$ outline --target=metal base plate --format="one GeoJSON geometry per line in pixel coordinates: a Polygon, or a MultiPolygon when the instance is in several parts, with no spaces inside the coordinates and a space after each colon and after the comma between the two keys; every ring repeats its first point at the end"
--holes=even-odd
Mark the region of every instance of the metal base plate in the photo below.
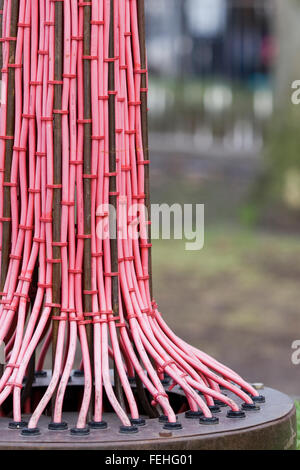
{"type": "MultiPolygon", "coordinates": [[[[158,422],[158,419],[146,420],[146,425],[139,428],[138,434],[126,435],[119,433],[120,422],[114,413],[106,413],[103,418],[108,424],[107,429],[99,430],[91,428],[89,436],[71,436],[69,430],[59,431],[49,431],[48,426],[50,418],[43,415],[39,423],[40,435],[36,436],[21,436],[20,430],[8,429],[9,418],[0,418],[0,450],[9,449],[21,450],[26,449],[67,449],[128,450],[187,450],[202,449],[213,450],[232,449],[255,450],[262,449],[271,450],[294,449],[296,445],[296,415],[293,401],[286,395],[278,391],[265,387],[261,392],[266,398],[266,404],[260,404],[260,411],[248,411],[245,419],[232,419],[225,417],[229,407],[221,408],[221,412],[216,415],[219,419],[219,425],[200,425],[198,420],[185,419],[184,413],[179,415],[178,418],[182,425],[182,430],[175,430],[171,432],[163,430],[163,424],[158,422]]],[[[68,423],[70,430],[76,423],[76,413],[65,413],[62,419],[68,423]]],[[[236,396],[234,401],[239,402],[236,396]]],[[[183,392],[176,390],[179,394],[183,392]]],[[[230,392],[226,393],[231,396],[230,392]]]]}

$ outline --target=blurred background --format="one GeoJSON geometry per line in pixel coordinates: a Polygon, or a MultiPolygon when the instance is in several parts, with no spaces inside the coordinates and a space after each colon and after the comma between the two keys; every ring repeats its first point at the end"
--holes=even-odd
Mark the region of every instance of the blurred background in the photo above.
{"type": "Polygon", "coordinates": [[[152,203],[205,203],[205,245],[203,250],[196,252],[185,251],[184,241],[154,240],[153,259],[155,297],[168,323],[184,338],[234,369],[250,381],[261,382],[300,397],[300,367],[291,363],[291,343],[300,336],[300,107],[291,103],[292,81],[300,79],[300,0],[146,0],[149,83],[149,111],[152,203]]]}

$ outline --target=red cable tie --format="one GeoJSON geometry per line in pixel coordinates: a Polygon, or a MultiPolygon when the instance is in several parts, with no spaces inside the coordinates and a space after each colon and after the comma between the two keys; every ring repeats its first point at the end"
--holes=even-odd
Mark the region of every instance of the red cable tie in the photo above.
{"type": "Polygon", "coordinates": [[[9,257],[11,259],[20,261],[21,259],[22,261],[22,256],[18,255],[10,254],[9,257]]]}
{"type": "Polygon", "coordinates": [[[126,329],[127,326],[125,322],[121,322],[115,325],[117,328],[125,327],[126,329]]]}
{"type": "Polygon", "coordinates": [[[153,244],[152,246],[152,243],[148,243],[144,244],[140,244],[140,247],[143,248],[148,248],[146,249],[152,248],[153,244]]]}
{"type": "Polygon", "coordinates": [[[46,263],[57,264],[61,263],[63,261],[60,259],[53,259],[47,258],[46,261],[46,263]]]}
{"type": "Polygon", "coordinates": [[[101,96],[102,95],[98,96],[98,100],[108,101],[107,100],[109,99],[108,95],[103,95],[101,96]]]}
{"type": "Polygon", "coordinates": [[[100,316],[100,312],[99,311],[97,312],[85,312],[83,313],[84,317],[89,317],[100,316]]]}
{"type": "Polygon", "coordinates": [[[148,93],[148,88],[140,88],[140,92],[144,93],[148,93]]]}
{"type": "Polygon", "coordinates": [[[12,368],[19,368],[20,366],[19,364],[13,363],[7,363],[6,365],[6,369],[7,367],[12,368]]]}
{"type": "Polygon", "coordinates": [[[130,314],[131,313],[127,314],[127,316],[128,320],[136,318],[135,319],[139,318],[138,317],[138,315],[134,313],[130,314]]]}
{"type": "Polygon", "coordinates": [[[13,37],[7,36],[8,37],[4,37],[0,39],[0,42],[13,41],[17,41],[17,37],[13,37]]]}
{"type": "Polygon", "coordinates": [[[83,55],[82,58],[84,60],[98,60],[98,56],[87,55],[83,55]]]}
{"type": "Polygon", "coordinates": [[[70,206],[75,206],[75,202],[73,201],[61,201],[61,205],[67,206],[72,207],[70,206]]]}
{"type": "Polygon", "coordinates": [[[126,165],[128,166],[124,165],[122,167],[121,165],[121,170],[124,171],[131,171],[132,168],[131,165],[126,165]]]}
{"type": "Polygon", "coordinates": [[[149,313],[150,312],[150,308],[145,308],[140,310],[142,311],[140,312],[145,313],[149,313]]]}
{"type": "Polygon", "coordinates": [[[41,238],[35,237],[33,238],[33,242],[41,243],[45,243],[46,241],[46,240],[41,238]]]}
{"type": "Polygon", "coordinates": [[[66,315],[62,315],[58,316],[52,315],[51,318],[52,320],[61,321],[66,321],[68,320],[68,316],[66,315]]]}
{"type": "Polygon", "coordinates": [[[49,51],[45,50],[38,50],[37,53],[39,55],[45,55],[43,56],[48,55],[49,55],[49,51]]]}
{"type": "Polygon", "coordinates": [[[124,130],[125,129],[115,129],[115,133],[118,134],[122,134],[124,130]]]}
{"type": "Polygon", "coordinates": [[[43,84],[43,82],[41,81],[31,81],[30,80],[29,85],[34,86],[42,86],[43,84]]]}
{"type": "Polygon", "coordinates": [[[90,23],[92,25],[98,25],[100,26],[105,24],[105,21],[103,20],[91,20],[90,23]]]}
{"type": "Polygon", "coordinates": [[[61,312],[66,313],[76,313],[76,309],[74,308],[61,308],[61,312]]]}
{"type": "Polygon", "coordinates": [[[131,293],[135,292],[135,288],[133,287],[128,289],[129,293],[131,293]]]}
{"type": "Polygon", "coordinates": [[[147,72],[147,69],[134,69],[134,73],[137,74],[147,74],[148,70],[147,72]]]}
{"type": "Polygon", "coordinates": [[[94,319],[93,317],[92,323],[95,324],[100,324],[104,323],[108,324],[108,319],[94,319]]]}
{"type": "Polygon", "coordinates": [[[119,258],[118,262],[130,261],[134,261],[135,259],[135,257],[134,256],[131,256],[127,257],[119,258]]]}
{"type": "Polygon", "coordinates": [[[81,2],[79,3],[78,4],[79,7],[91,6],[92,4],[92,2],[81,2]]]}
{"type": "Polygon", "coordinates": [[[127,70],[128,69],[128,65],[124,64],[126,65],[120,65],[119,68],[121,70],[127,70]]]}
{"type": "Polygon", "coordinates": [[[28,188],[28,193],[30,193],[37,194],[41,192],[41,191],[40,189],[32,188],[28,188]]]}
{"type": "Polygon", "coordinates": [[[105,175],[103,176],[108,177],[114,177],[118,175],[118,172],[107,172],[103,174],[105,175]]]}
{"type": "Polygon", "coordinates": [[[115,56],[117,57],[105,58],[104,57],[104,62],[107,63],[111,63],[117,60],[119,60],[119,56],[115,56]]]}
{"type": "Polygon", "coordinates": [[[79,318],[75,318],[73,319],[72,317],[72,321],[77,321],[78,323],[78,325],[82,325],[91,324],[92,322],[92,320],[85,320],[84,317],[77,317],[79,318]]]}
{"type": "Polygon", "coordinates": [[[92,237],[92,235],[90,234],[77,234],[77,239],[91,239],[92,237]]]}
{"type": "Polygon", "coordinates": [[[46,157],[47,155],[47,153],[45,152],[35,152],[35,155],[38,157],[46,157]]]}
{"type": "Polygon", "coordinates": [[[8,187],[17,187],[18,185],[17,183],[13,182],[3,182],[3,186],[8,187]]]}
{"type": "Polygon", "coordinates": [[[30,301],[30,298],[27,294],[23,293],[16,292],[15,291],[14,296],[21,298],[24,298],[28,301],[30,301]]]}
{"type": "Polygon", "coordinates": [[[134,199],[141,200],[146,198],[146,194],[142,193],[144,194],[134,195],[132,195],[132,199],[134,199]]]}
{"type": "Polygon", "coordinates": [[[118,92],[115,90],[109,90],[108,93],[108,95],[112,95],[113,96],[117,95],[118,92]]]}
{"type": "Polygon", "coordinates": [[[31,114],[24,114],[23,112],[22,117],[22,118],[27,119],[35,119],[35,115],[31,114]]]}
{"type": "MultiPolygon", "coordinates": [[[[18,308],[17,306],[14,306],[7,304],[3,307],[4,309],[5,310],[12,311],[16,312],[18,308]]],[[[1,301],[0,303],[4,303],[7,301],[1,301]]]]}
{"type": "Polygon", "coordinates": [[[49,189],[60,189],[62,188],[62,184],[46,184],[46,188],[49,189]]]}
{"type": "Polygon", "coordinates": [[[0,136],[0,139],[3,140],[14,140],[14,136],[0,136]]]}
{"type": "Polygon", "coordinates": [[[146,275],[142,276],[137,276],[137,279],[140,281],[145,281],[150,279],[150,276],[149,275],[146,275]]]}
{"type": "Polygon", "coordinates": [[[27,278],[26,276],[19,275],[21,276],[18,276],[18,280],[20,280],[24,282],[31,282],[31,278],[27,278]]]}
{"type": "Polygon", "coordinates": [[[7,385],[8,386],[17,387],[21,389],[23,388],[23,384],[18,383],[14,382],[7,382],[6,386],[7,385]]]}
{"type": "Polygon", "coordinates": [[[127,37],[132,36],[132,32],[124,32],[124,36],[127,37]]]}
{"type": "Polygon", "coordinates": [[[63,81],[59,80],[48,80],[48,84],[51,85],[63,85],[63,81]]]}
{"type": "Polygon", "coordinates": [[[45,305],[45,307],[54,308],[61,308],[61,304],[56,303],[52,303],[48,302],[50,303],[45,303],[44,307],[45,305]]]}
{"type": "Polygon", "coordinates": [[[52,288],[53,284],[52,286],[52,283],[37,283],[37,287],[42,288],[52,288]]]}
{"type": "Polygon", "coordinates": [[[159,396],[166,398],[168,398],[168,395],[166,393],[158,392],[157,394],[156,392],[154,396],[153,394],[153,399],[151,403],[153,407],[154,406],[158,403],[158,397],[161,397],[159,396]]]}
{"type": "Polygon", "coordinates": [[[52,242],[52,246],[61,247],[68,247],[68,242],[64,242],[58,241],[60,242],[52,242]]]}
{"type": "Polygon", "coordinates": [[[104,277],[115,277],[119,275],[119,272],[113,272],[109,273],[104,273],[104,277]]]}
{"type": "Polygon", "coordinates": [[[103,252],[92,252],[91,255],[93,257],[102,257],[103,256],[103,252]]]}
{"type": "Polygon", "coordinates": [[[117,191],[113,191],[115,192],[109,192],[109,196],[119,196],[120,193],[117,191]]]}
{"type": "Polygon", "coordinates": [[[175,364],[175,361],[171,359],[167,361],[160,366],[158,367],[157,371],[160,373],[164,372],[165,368],[173,364],[175,364]]]}
{"type": "Polygon", "coordinates": [[[82,274],[83,270],[82,272],[82,269],[73,269],[69,268],[68,271],[70,274],[82,274]]]}
{"type": "Polygon", "coordinates": [[[71,165],[83,165],[84,161],[82,160],[72,160],[68,163],[71,165]]]}
{"type": "Polygon", "coordinates": [[[125,130],[125,134],[128,135],[132,135],[136,134],[136,130],[125,130]]]}
{"type": "Polygon", "coordinates": [[[94,295],[98,294],[98,290],[83,290],[83,294],[86,295],[94,295]]]}
{"type": "Polygon", "coordinates": [[[92,119],[77,119],[77,123],[80,124],[87,124],[92,123],[92,119]]]}
{"type": "Polygon", "coordinates": [[[141,161],[137,161],[137,165],[146,165],[150,164],[150,160],[139,160],[141,161]]]}
{"type": "Polygon", "coordinates": [[[40,219],[41,222],[48,223],[52,223],[52,217],[41,216],[40,219]]]}
{"type": "Polygon", "coordinates": [[[97,179],[97,175],[95,174],[83,174],[82,177],[88,179],[97,179]]]}
{"type": "Polygon", "coordinates": [[[78,76],[75,74],[67,73],[63,73],[62,76],[63,78],[72,79],[76,78],[78,76]]]}
{"type": "Polygon", "coordinates": [[[53,120],[53,116],[43,116],[40,118],[42,122],[52,122],[53,120]]]}
{"type": "Polygon", "coordinates": [[[20,229],[22,229],[27,231],[31,231],[35,228],[34,227],[32,224],[31,226],[27,225],[20,224],[18,227],[20,229]]]}
{"type": "Polygon", "coordinates": [[[141,101],[129,101],[128,104],[130,106],[139,106],[141,105],[141,101]]]}
{"type": "Polygon", "coordinates": [[[70,114],[69,113],[69,111],[67,110],[53,110],[53,114],[66,115],[70,114]]]}
{"type": "Polygon", "coordinates": [[[83,41],[84,37],[83,39],[83,36],[71,36],[71,40],[82,41],[83,41]]]}
{"type": "Polygon", "coordinates": [[[100,141],[105,139],[105,136],[91,136],[91,140],[93,140],[100,141]]]}

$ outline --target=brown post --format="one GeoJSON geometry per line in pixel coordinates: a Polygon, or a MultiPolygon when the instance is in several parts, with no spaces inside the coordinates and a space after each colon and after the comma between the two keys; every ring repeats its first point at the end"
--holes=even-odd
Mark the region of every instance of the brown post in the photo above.
{"type": "MultiPolygon", "coordinates": [[[[4,182],[10,182],[13,150],[13,143],[15,120],[15,68],[8,66],[8,87],[9,93],[7,93],[7,113],[6,136],[10,138],[6,140],[5,157],[4,182]]],[[[9,186],[4,186],[3,217],[8,220],[3,221],[2,251],[1,274],[1,279],[0,290],[3,291],[5,281],[8,268],[11,239],[11,221],[10,223],[11,213],[10,188],[9,186]]],[[[11,5],[11,14],[10,37],[15,38],[17,35],[19,7],[19,0],[12,0],[11,5]]],[[[9,65],[13,65],[15,61],[16,40],[9,40],[9,65]]]]}
{"type": "MultiPolygon", "coordinates": [[[[144,72],[141,76],[141,122],[144,159],[148,161],[149,157],[148,130],[148,111],[147,88],[147,76],[144,72]]],[[[140,47],[140,65],[142,70],[145,70],[147,66],[146,53],[145,26],[145,9],[144,0],[137,0],[138,14],[139,41],[140,47]]],[[[151,418],[156,418],[159,414],[156,408],[152,407],[148,399],[141,381],[136,375],[137,392],[145,410],[151,418]]],[[[146,208],[149,222],[151,218],[150,183],[149,172],[149,164],[144,165],[145,179],[144,192],[146,196],[145,201],[146,208]]],[[[148,267],[149,281],[151,300],[153,297],[152,266],[152,262],[151,247],[148,250],[148,267]]],[[[148,228],[148,243],[151,243],[151,226],[149,223],[148,228]]],[[[152,361],[153,365],[155,366],[154,362],[152,361]]]]}
{"type": "MultiPolygon", "coordinates": [[[[52,212],[53,222],[53,242],[60,242],[61,238],[61,203],[62,165],[62,115],[58,113],[54,113],[53,118],[53,135],[54,157],[53,165],[54,167],[54,181],[53,206],[52,212]]],[[[58,82],[62,82],[63,66],[63,2],[55,2],[55,61],[54,80],[58,82]]],[[[53,285],[52,289],[53,295],[53,303],[61,304],[61,263],[53,263],[53,285]]],[[[56,349],[58,332],[58,320],[52,320],[52,367],[54,367],[56,349]]],[[[54,86],[54,109],[61,109],[62,103],[62,85],[57,82],[54,86]]],[[[61,247],[53,245],[53,259],[61,259],[61,247]]],[[[60,314],[60,309],[54,306],[52,315],[58,317],[60,314]]],[[[53,396],[52,405],[52,414],[54,409],[55,396],[53,396]]]]}
{"type": "MultiPolygon", "coordinates": [[[[112,60],[109,64],[108,82],[109,98],[109,173],[116,173],[116,143],[115,120],[115,62],[112,60]]],[[[109,193],[109,203],[114,209],[113,217],[110,216],[110,234],[115,234],[115,237],[110,237],[111,259],[111,270],[113,273],[117,273],[119,268],[118,263],[117,229],[116,221],[114,217],[117,209],[117,192],[116,176],[110,176],[109,193]]],[[[119,276],[112,276],[111,280],[112,284],[112,302],[113,314],[116,318],[119,314],[119,276]]],[[[109,42],[109,59],[110,59],[114,59],[115,55],[114,46],[114,0],[110,0],[110,19],[109,42]]],[[[122,407],[125,408],[122,386],[117,369],[114,363],[114,378],[116,395],[122,407]]],[[[118,328],[118,338],[120,338],[120,333],[118,328]]]]}
{"type": "MultiPolygon", "coordinates": [[[[147,88],[147,76],[144,72],[141,76],[141,116],[142,136],[144,156],[144,159],[148,161],[149,159],[148,126],[148,111],[147,88]]],[[[140,51],[141,69],[144,70],[147,68],[146,51],[145,28],[145,13],[144,0],[138,0],[138,23],[139,33],[140,51]]],[[[149,164],[144,165],[145,177],[145,187],[144,192],[146,196],[145,200],[148,216],[148,221],[151,221],[151,210],[150,189],[149,164]]],[[[148,268],[151,297],[153,297],[152,268],[152,260],[151,247],[148,251],[149,255],[149,264],[148,268]]],[[[148,225],[148,243],[151,243],[151,232],[150,225],[148,225]]]]}
{"type": "MultiPolygon", "coordinates": [[[[91,71],[90,62],[87,58],[84,62],[84,118],[85,122],[84,129],[84,162],[83,167],[85,175],[91,175],[91,149],[92,125],[91,120],[92,116],[91,109],[91,71]]],[[[91,179],[86,177],[84,179],[84,230],[85,234],[84,243],[84,251],[83,270],[84,268],[83,280],[84,290],[91,291],[91,203],[91,179]]],[[[84,7],[84,25],[83,56],[90,56],[91,36],[91,5],[86,4],[84,7]]],[[[93,332],[91,324],[86,324],[86,330],[91,362],[93,365],[93,332]]],[[[84,294],[84,312],[92,312],[92,300],[91,295],[84,294]]],[[[87,422],[92,420],[92,400],[87,418],[87,422]]]]}

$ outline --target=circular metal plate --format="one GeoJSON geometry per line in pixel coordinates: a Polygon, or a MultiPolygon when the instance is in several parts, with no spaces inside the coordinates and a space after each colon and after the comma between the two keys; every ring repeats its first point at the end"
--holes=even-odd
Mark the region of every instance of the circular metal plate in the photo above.
{"type": "MultiPolygon", "coordinates": [[[[286,395],[278,391],[265,387],[261,392],[266,398],[266,404],[260,404],[260,411],[248,411],[245,419],[231,419],[226,417],[228,408],[221,408],[221,412],[216,415],[219,419],[219,425],[200,425],[198,420],[186,419],[183,413],[178,416],[182,426],[182,430],[164,432],[162,423],[157,420],[146,420],[146,425],[139,428],[138,434],[126,435],[119,433],[120,422],[114,413],[106,413],[103,418],[109,424],[106,430],[91,430],[89,436],[71,436],[69,430],[62,431],[48,431],[48,425],[51,418],[42,415],[39,425],[41,434],[37,436],[21,436],[20,431],[8,429],[8,424],[11,419],[5,418],[0,418],[0,449],[71,449],[128,450],[183,450],[206,449],[214,450],[229,449],[266,449],[270,450],[281,449],[294,449],[296,445],[296,415],[293,401],[286,395]]],[[[69,423],[69,429],[76,424],[76,413],[65,413],[62,419],[69,423]]],[[[234,401],[239,402],[236,396],[234,401]]],[[[181,393],[178,389],[176,393],[181,393]]],[[[228,391],[228,396],[232,395],[228,391]]]]}

